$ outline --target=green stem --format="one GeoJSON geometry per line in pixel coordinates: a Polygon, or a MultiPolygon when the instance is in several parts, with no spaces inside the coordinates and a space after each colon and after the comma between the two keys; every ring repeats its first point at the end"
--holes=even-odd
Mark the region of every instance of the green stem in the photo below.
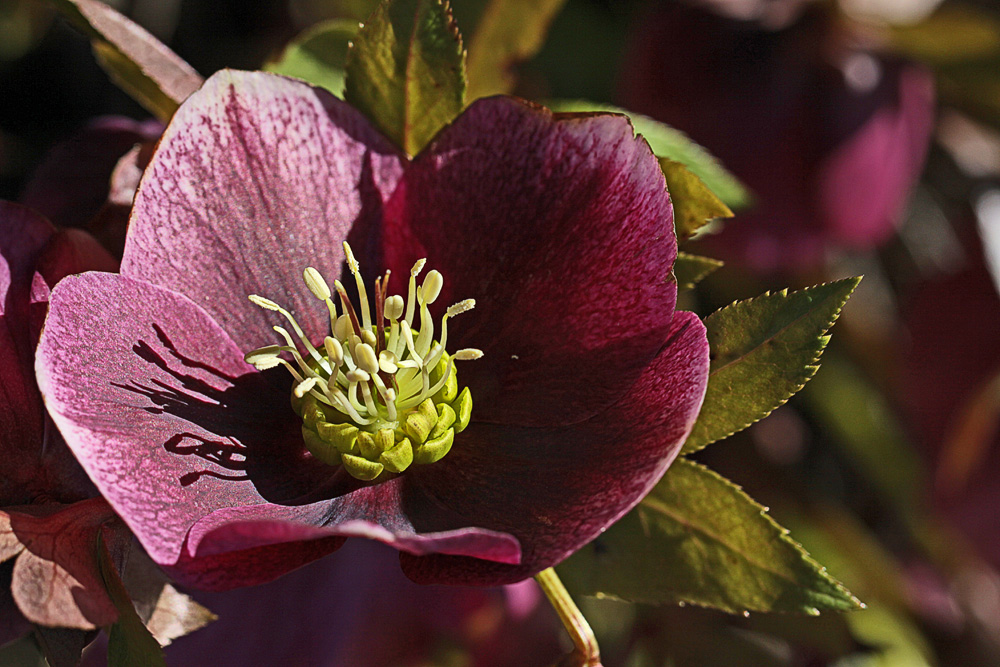
{"type": "Polygon", "coordinates": [[[564,658],[556,667],[601,667],[599,648],[591,627],[572,599],[553,568],[549,568],[535,575],[536,580],[552,605],[571,638],[575,647],[573,652],[564,658]]]}

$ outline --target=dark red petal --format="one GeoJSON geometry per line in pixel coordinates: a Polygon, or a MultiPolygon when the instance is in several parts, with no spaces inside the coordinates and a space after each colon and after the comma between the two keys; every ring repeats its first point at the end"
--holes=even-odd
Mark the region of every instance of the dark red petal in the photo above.
{"type": "Polygon", "coordinates": [[[402,158],[356,110],[323,91],[294,80],[259,72],[219,71],[177,111],[146,171],[135,201],[121,273],[182,292],[209,313],[246,350],[275,342],[271,327],[281,319],[249,303],[246,296],[255,293],[274,300],[292,311],[309,335],[322,337],[329,329],[327,311],[306,288],[301,274],[308,265],[317,268],[331,281],[340,275],[344,256],[341,244],[356,221],[379,220],[383,202],[400,176],[402,158]]]}
{"type": "Polygon", "coordinates": [[[36,304],[34,296],[43,299],[47,290],[42,282],[34,286],[35,265],[56,229],[47,220],[25,207],[0,201],[0,505],[30,503],[37,469],[37,461],[43,442],[44,412],[34,379],[33,364],[36,329],[44,316],[44,303],[36,304]]]}
{"type": "Polygon", "coordinates": [[[386,210],[385,258],[396,279],[394,290],[403,291],[412,262],[421,257],[444,275],[445,285],[436,310],[463,299],[476,298],[476,308],[450,324],[449,348],[474,347],[486,352],[484,359],[460,366],[459,380],[472,386],[476,420],[514,424],[547,426],[580,422],[616,401],[632,384],[665,340],[676,299],[676,286],[667,280],[676,254],[671,205],[660,168],[644,140],[637,139],[624,116],[602,115],[556,119],[547,111],[510,98],[493,98],[475,102],[414,161],[386,210]]]}
{"type": "Polygon", "coordinates": [[[708,374],[708,345],[703,324],[691,313],[678,312],[667,344],[631,389],[614,407],[584,423],[558,429],[535,429],[472,423],[442,462],[414,471],[414,481],[444,506],[464,515],[469,523],[512,534],[520,541],[523,551],[521,564],[507,565],[454,556],[401,556],[404,572],[418,583],[497,585],[520,580],[556,564],[598,535],[637,503],[660,478],[679,451],[694,422],[703,400],[708,374]]]}

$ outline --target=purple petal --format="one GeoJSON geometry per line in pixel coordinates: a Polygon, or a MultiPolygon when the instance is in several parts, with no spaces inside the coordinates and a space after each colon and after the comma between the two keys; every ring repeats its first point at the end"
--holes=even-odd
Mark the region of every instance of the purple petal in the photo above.
{"type": "Polygon", "coordinates": [[[44,305],[33,307],[33,293],[45,293],[44,283],[33,287],[36,263],[56,229],[48,221],[29,209],[15,204],[0,201],[0,505],[30,502],[37,469],[37,460],[43,440],[44,412],[34,379],[33,364],[36,328],[44,315],[44,305]]]}
{"type": "Polygon", "coordinates": [[[598,535],[644,497],[673,461],[690,431],[703,400],[708,374],[708,345],[703,324],[691,313],[677,312],[668,343],[626,395],[614,407],[584,423],[558,429],[535,429],[472,423],[442,462],[413,472],[414,480],[442,505],[464,515],[485,528],[507,532],[518,538],[524,552],[520,565],[507,565],[453,556],[401,556],[405,573],[419,583],[497,585],[518,581],[556,564],[598,535]]]}
{"type": "Polygon", "coordinates": [[[557,425],[582,421],[620,398],[665,341],[676,299],[676,286],[667,280],[676,253],[671,206],[660,167],[643,140],[635,138],[630,124],[623,116],[601,115],[555,119],[548,111],[508,98],[491,98],[474,103],[413,162],[386,210],[385,247],[386,265],[403,278],[414,261],[423,256],[446,277],[440,307],[465,298],[476,298],[476,309],[456,320],[449,331],[449,344],[482,348],[485,358],[461,367],[459,379],[473,388],[475,420],[528,425],[557,425]]]}
{"type": "Polygon", "coordinates": [[[141,541],[153,559],[189,583],[217,589],[266,581],[338,547],[343,536],[361,536],[381,540],[415,553],[444,552],[517,563],[519,547],[512,536],[465,525],[437,527],[442,512],[402,479],[368,488],[343,479],[347,476],[312,459],[303,449],[298,420],[288,406],[288,381],[283,375],[274,384],[243,361],[243,353],[200,307],[176,292],[114,274],[90,273],[63,280],[53,292],[49,316],[38,350],[38,382],[56,424],[96,485],[141,541]]]}
{"type": "Polygon", "coordinates": [[[275,436],[282,425],[267,413],[287,410],[287,393],[277,405],[276,395],[259,374],[242,360],[243,353],[200,308],[179,294],[113,274],[90,273],[64,279],[53,292],[49,315],[37,352],[37,370],[40,388],[56,424],[98,488],[125,519],[157,562],[168,563],[177,559],[188,529],[198,518],[215,509],[241,503],[264,502],[249,479],[235,483],[215,476],[248,477],[240,438],[250,429],[259,433],[258,443],[275,436]],[[200,473],[194,493],[185,486],[186,475],[200,473]]]}
{"type": "Polygon", "coordinates": [[[213,76],[176,113],[144,175],[135,202],[121,273],[182,292],[206,310],[244,350],[273,342],[274,314],[261,311],[246,300],[252,292],[276,300],[293,312],[308,334],[320,337],[328,331],[327,313],[304,286],[301,272],[312,265],[331,279],[340,275],[343,259],[342,244],[353,224],[370,225],[381,217],[383,200],[394,187],[402,169],[402,157],[357,111],[322,90],[271,74],[222,71],[213,76]]]}

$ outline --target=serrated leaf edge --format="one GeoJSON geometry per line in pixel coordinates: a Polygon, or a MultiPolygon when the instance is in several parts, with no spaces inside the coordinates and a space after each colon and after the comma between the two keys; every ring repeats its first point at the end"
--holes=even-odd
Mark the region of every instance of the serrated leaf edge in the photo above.
{"type": "MultiPolygon", "coordinates": [[[[830,605],[829,610],[862,610],[866,606],[840,582],[829,573],[826,567],[817,562],[802,545],[792,538],[789,530],[777,522],[768,512],[768,508],[760,504],[744,491],[742,486],[723,476],[705,465],[684,457],[679,457],[672,465],[688,465],[728,486],[744,500],[759,510],[760,515],[771,527],[776,529],[781,540],[794,548],[807,564],[815,569],[818,575],[844,596],[842,601],[828,594],[813,592],[821,599],[829,598],[834,604],[830,605]]],[[[745,558],[750,564],[793,584],[798,584],[766,566],[755,562],[738,550],[729,546],[724,539],[699,528],[669,513],[663,512],[672,519],[706,536],[745,558]]],[[[729,610],[677,595],[678,600],[688,604],[704,608],[719,609],[728,613],[734,613],[729,610]]],[[[785,611],[773,611],[763,612],[751,609],[743,609],[742,612],[773,613],[792,613],[785,611]]],[[[642,507],[648,502],[645,497],[637,507],[642,507]]],[[[603,597],[619,598],[605,594],[603,597]]]]}
{"type": "MultiPolygon", "coordinates": [[[[749,427],[767,417],[775,410],[784,405],[813,378],[820,367],[819,362],[831,338],[829,331],[836,322],[850,297],[864,276],[855,277],[821,283],[791,292],[795,294],[839,283],[855,282],[853,286],[845,295],[825,326],[821,329],[818,339],[820,343],[814,358],[803,367],[805,374],[801,383],[796,386],[792,392],[773,407],[741,427],[733,430],[715,439],[702,443],[695,447],[688,448],[687,440],[682,448],[681,453],[687,455],[701,450],[710,445],[727,438],[749,427]]],[[[776,296],[788,297],[788,288],[775,292],[768,291],[753,298],[734,302],[714,312],[704,319],[706,327],[710,318],[728,309],[776,296]]],[[[730,362],[717,369],[710,371],[709,382],[712,374],[735,362],[730,362]]],[[[792,326],[793,322],[781,328],[778,333],[792,326]]],[[[746,356],[760,347],[759,345],[743,356],[746,356]]]]}

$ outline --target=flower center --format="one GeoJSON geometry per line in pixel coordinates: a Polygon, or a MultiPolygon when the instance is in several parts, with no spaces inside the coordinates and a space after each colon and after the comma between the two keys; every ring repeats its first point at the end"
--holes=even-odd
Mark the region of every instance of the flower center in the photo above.
{"type": "Polygon", "coordinates": [[[446,352],[448,319],[475,307],[473,298],[449,306],[440,323],[440,340],[434,340],[435,329],[428,306],[436,301],[443,285],[443,277],[436,269],[429,272],[418,289],[416,281],[427,260],[421,259],[411,268],[407,300],[399,295],[388,296],[389,271],[374,281],[374,315],[351,247],[344,242],[346,259],[357,285],[360,308],[356,310],[339,280],[333,283],[341,304],[340,315],[327,282],[317,270],[309,266],[303,273],[307,288],[328,307],[331,330],[319,349],[310,342],[292,315],[275,302],[254,294],[249,297],[252,303],[285,316],[298,340],[297,345],[290,332],[281,326],[273,327],[286,344],[265,346],[245,354],[245,360],[262,371],[282,364],[293,376],[292,407],[302,419],[302,434],[307,449],[318,459],[330,465],[340,465],[357,479],[371,481],[385,473],[401,473],[411,465],[437,462],[451,450],[455,435],[468,425],[473,404],[468,387],[459,392],[455,362],[482,357],[480,349],[462,349],[450,355],[446,352]],[[414,321],[419,311],[419,329],[414,329],[414,321]]]}

